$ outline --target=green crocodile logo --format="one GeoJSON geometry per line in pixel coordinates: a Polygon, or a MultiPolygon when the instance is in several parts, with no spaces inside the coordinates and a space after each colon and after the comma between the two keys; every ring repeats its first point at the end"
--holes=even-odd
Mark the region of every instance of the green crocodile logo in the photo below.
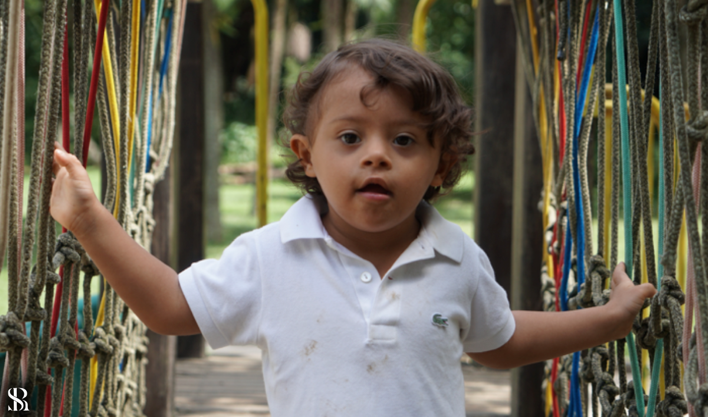
{"type": "Polygon", "coordinates": [[[433,324],[438,327],[444,328],[448,326],[448,318],[444,317],[439,313],[435,313],[432,317],[432,324],[433,324]]]}

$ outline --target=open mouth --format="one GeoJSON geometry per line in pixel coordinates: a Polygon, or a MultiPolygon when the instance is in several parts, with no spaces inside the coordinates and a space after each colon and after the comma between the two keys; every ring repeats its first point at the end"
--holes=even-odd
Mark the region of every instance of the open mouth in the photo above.
{"type": "Polygon", "coordinates": [[[369,184],[359,189],[358,192],[376,194],[385,195],[389,195],[392,193],[386,189],[386,188],[379,184],[369,184]]]}

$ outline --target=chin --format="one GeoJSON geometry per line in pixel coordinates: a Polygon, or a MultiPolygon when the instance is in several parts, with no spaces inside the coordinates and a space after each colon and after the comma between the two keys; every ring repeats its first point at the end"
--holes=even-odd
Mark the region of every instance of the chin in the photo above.
{"type": "Polygon", "coordinates": [[[360,230],[369,233],[380,233],[388,231],[398,226],[401,222],[392,221],[389,219],[378,221],[377,220],[362,222],[357,222],[356,227],[360,230]]]}

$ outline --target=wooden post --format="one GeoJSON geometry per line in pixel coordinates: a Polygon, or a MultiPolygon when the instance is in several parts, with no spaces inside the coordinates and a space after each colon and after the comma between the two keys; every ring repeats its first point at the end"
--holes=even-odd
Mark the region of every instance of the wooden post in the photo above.
{"type": "MultiPolygon", "coordinates": [[[[178,209],[177,220],[177,270],[182,271],[193,263],[204,258],[204,144],[205,138],[203,46],[202,37],[202,3],[190,0],[187,5],[184,33],[179,72],[180,106],[179,133],[177,142],[178,170],[176,205],[178,209]]],[[[205,344],[202,335],[180,336],[178,340],[178,358],[203,357],[205,344]]]]}
{"type": "Polygon", "coordinates": [[[494,270],[497,281],[510,295],[511,287],[511,244],[513,163],[513,131],[515,86],[516,33],[509,5],[496,5],[493,0],[479,0],[476,12],[475,78],[476,90],[475,106],[476,118],[475,131],[482,132],[476,137],[474,217],[475,240],[486,253],[494,270]]]}
{"type": "MultiPolygon", "coordinates": [[[[149,343],[146,372],[147,396],[144,415],[154,417],[170,417],[174,415],[175,362],[177,341],[177,336],[163,336],[148,330],[149,343]]],[[[171,192],[172,184],[171,167],[166,170],[165,178],[154,187],[154,206],[153,213],[156,222],[153,237],[151,251],[156,257],[172,267],[170,245],[172,234],[172,209],[171,192]]]]}
{"type": "MultiPolygon", "coordinates": [[[[538,206],[543,186],[542,163],[540,144],[533,120],[532,103],[523,68],[521,48],[518,48],[516,68],[516,89],[514,127],[514,176],[513,199],[511,283],[511,307],[516,310],[542,310],[541,282],[540,278],[543,250],[543,235],[542,214],[538,206]]],[[[537,363],[512,370],[512,386],[511,417],[531,417],[542,416],[544,412],[544,404],[541,387],[544,371],[544,363],[537,363]]]]}

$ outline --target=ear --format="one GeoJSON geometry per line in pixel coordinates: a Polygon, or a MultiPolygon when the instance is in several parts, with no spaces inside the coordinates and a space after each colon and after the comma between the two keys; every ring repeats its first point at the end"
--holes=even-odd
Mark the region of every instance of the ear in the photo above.
{"type": "Polygon", "coordinates": [[[290,140],[290,147],[294,153],[295,153],[303,167],[306,175],[312,178],[316,178],[316,176],[312,162],[311,153],[311,147],[309,139],[305,136],[300,134],[294,134],[290,140]]]}
{"type": "Polygon", "coordinates": [[[449,153],[445,153],[441,156],[438,167],[432,180],[430,186],[435,187],[441,187],[448,173],[452,167],[457,161],[457,157],[453,154],[449,153]]]}

